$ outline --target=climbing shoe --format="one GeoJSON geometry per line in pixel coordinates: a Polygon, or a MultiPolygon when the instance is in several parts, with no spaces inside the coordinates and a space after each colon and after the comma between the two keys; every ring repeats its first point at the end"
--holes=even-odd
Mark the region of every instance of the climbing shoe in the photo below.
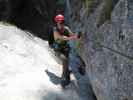
{"type": "Polygon", "coordinates": [[[70,80],[62,80],[61,82],[61,86],[64,88],[68,85],[70,84],[70,80]]]}
{"type": "Polygon", "coordinates": [[[65,70],[62,75],[61,85],[64,89],[65,87],[65,86],[69,85],[70,81],[70,71],[69,70],[65,70]]]}
{"type": "Polygon", "coordinates": [[[85,67],[80,67],[79,66],[78,71],[81,75],[85,75],[86,71],[85,72],[85,67]]]}

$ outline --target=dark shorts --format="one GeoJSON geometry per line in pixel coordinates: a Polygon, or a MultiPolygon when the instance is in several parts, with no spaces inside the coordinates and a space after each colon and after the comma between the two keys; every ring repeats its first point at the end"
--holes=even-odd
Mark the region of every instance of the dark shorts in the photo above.
{"type": "Polygon", "coordinates": [[[62,46],[56,43],[54,43],[53,46],[54,50],[56,54],[59,58],[64,59],[68,58],[70,49],[69,45],[64,45],[62,46]],[[63,56],[64,56],[64,57],[63,58],[63,56]]]}

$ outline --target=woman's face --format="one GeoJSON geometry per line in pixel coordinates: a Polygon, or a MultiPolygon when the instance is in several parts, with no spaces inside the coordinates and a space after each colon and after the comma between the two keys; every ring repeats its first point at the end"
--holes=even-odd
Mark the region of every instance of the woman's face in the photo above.
{"type": "Polygon", "coordinates": [[[58,28],[60,29],[64,28],[64,22],[58,22],[57,25],[58,28]]]}

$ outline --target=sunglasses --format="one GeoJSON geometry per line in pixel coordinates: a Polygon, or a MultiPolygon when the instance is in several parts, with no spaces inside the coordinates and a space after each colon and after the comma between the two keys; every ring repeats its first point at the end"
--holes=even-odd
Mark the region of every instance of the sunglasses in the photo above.
{"type": "Polygon", "coordinates": [[[56,23],[63,24],[64,24],[64,21],[59,21],[56,23]]]}

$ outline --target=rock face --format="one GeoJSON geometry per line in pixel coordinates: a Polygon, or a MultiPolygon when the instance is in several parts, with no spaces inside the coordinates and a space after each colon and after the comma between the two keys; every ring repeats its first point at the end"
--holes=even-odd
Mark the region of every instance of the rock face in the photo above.
{"type": "Polygon", "coordinates": [[[83,0],[85,1],[79,0],[72,0],[74,1],[67,0],[67,2],[69,2],[67,6],[72,7],[71,11],[67,11],[69,12],[70,19],[69,19],[71,27],[74,31],[78,31],[79,30],[83,32],[85,34],[83,34],[81,46],[80,53],[85,62],[87,66],[87,70],[90,81],[93,89],[98,100],[133,100],[133,47],[132,45],[133,43],[133,1],[131,0],[83,0]]]}
{"type": "Polygon", "coordinates": [[[56,0],[0,0],[0,5],[1,3],[0,10],[0,20],[9,22],[16,25],[22,29],[30,31],[34,34],[41,37],[45,39],[47,37],[46,32],[47,27],[49,23],[52,23],[52,17],[54,16],[56,8],[56,0]]]}

